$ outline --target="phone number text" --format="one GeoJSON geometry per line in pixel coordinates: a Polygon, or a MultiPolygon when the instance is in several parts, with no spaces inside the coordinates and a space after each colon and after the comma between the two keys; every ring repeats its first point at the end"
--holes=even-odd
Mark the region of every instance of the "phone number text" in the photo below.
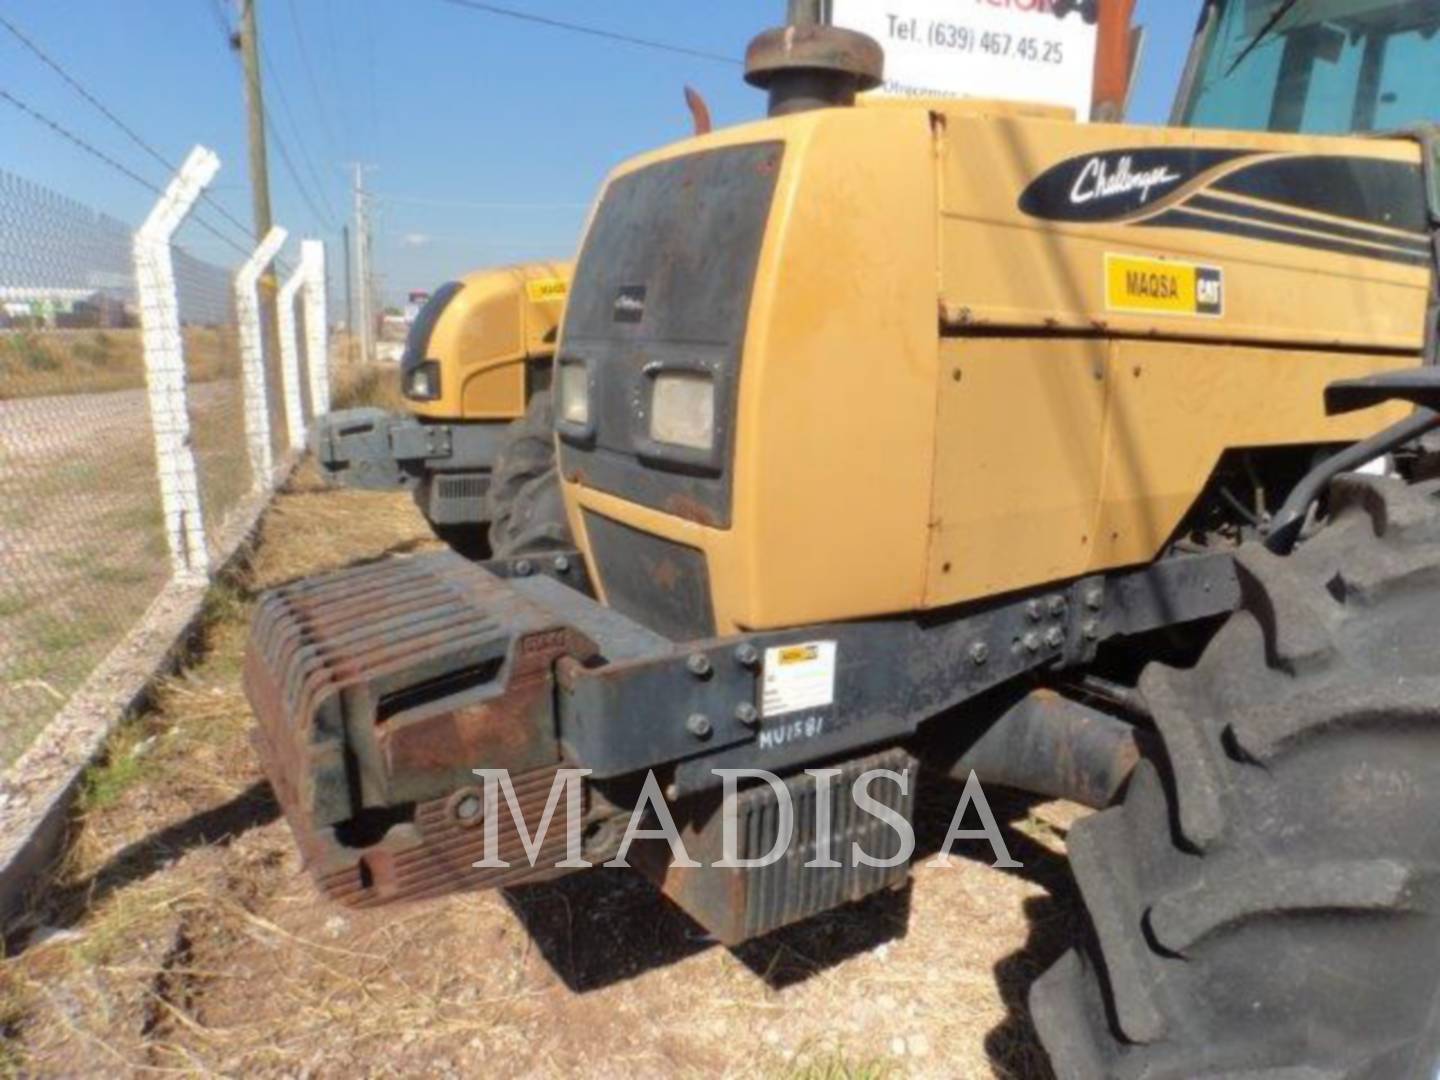
{"type": "Polygon", "coordinates": [[[1019,35],[1001,31],[983,30],[963,24],[941,21],[922,21],[889,14],[889,36],[896,41],[927,45],[933,49],[1004,58],[1011,58],[1026,62],[1045,65],[1062,65],[1065,61],[1065,41],[1043,37],[1019,35]]]}

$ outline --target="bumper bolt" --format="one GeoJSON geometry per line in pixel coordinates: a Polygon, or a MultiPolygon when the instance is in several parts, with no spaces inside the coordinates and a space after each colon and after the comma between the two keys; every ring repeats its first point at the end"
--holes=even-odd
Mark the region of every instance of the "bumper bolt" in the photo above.
{"type": "Polygon", "coordinates": [[[557,573],[564,574],[568,572],[571,566],[570,561],[567,556],[561,555],[555,557],[552,564],[554,569],[557,573]]]}
{"type": "Polygon", "coordinates": [[[686,731],[697,739],[708,739],[712,732],[712,724],[707,716],[698,713],[690,715],[686,722],[686,731]]]}
{"type": "Polygon", "coordinates": [[[1052,649],[1060,648],[1064,643],[1064,633],[1057,627],[1052,627],[1046,634],[1044,639],[1046,646],[1052,649]]]}
{"type": "Polygon", "coordinates": [[[519,577],[527,577],[531,575],[533,568],[531,562],[527,559],[522,559],[514,564],[514,573],[519,577]]]}
{"type": "Polygon", "coordinates": [[[1099,639],[1100,635],[1100,629],[1098,621],[1092,619],[1086,621],[1082,627],[1082,631],[1086,639],[1094,641],[1099,639]]]}
{"type": "Polygon", "coordinates": [[[755,705],[749,702],[744,702],[736,706],[735,713],[735,719],[740,723],[748,727],[755,726],[759,721],[759,714],[755,705]]]}
{"type": "Polygon", "coordinates": [[[1058,595],[1050,598],[1048,607],[1049,613],[1052,617],[1058,617],[1064,614],[1067,608],[1067,603],[1064,597],[1058,595]]]}
{"type": "Polygon", "coordinates": [[[1033,632],[1026,633],[1021,641],[1026,650],[1032,653],[1039,652],[1041,647],[1041,638],[1037,633],[1033,632]]]}
{"type": "Polygon", "coordinates": [[[710,675],[713,669],[709,657],[702,653],[693,653],[688,657],[686,665],[690,673],[698,678],[704,678],[710,675]]]}
{"type": "Polygon", "coordinates": [[[1103,604],[1103,591],[1097,587],[1092,587],[1086,591],[1084,598],[1085,605],[1092,610],[1099,611],[1103,604]]]}
{"type": "Polygon", "coordinates": [[[744,668],[753,668],[759,664],[760,660],[759,650],[754,645],[747,642],[739,645],[736,649],[734,655],[736,662],[744,668]]]}
{"type": "Polygon", "coordinates": [[[975,666],[982,666],[988,661],[989,655],[989,649],[987,644],[983,642],[976,642],[971,647],[968,654],[970,659],[975,666]]]}
{"type": "Polygon", "coordinates": [[[1034,622],[1039,622],[1043,617],[1043,608],[1039,600],[1031,600],[1026,607],[1027,614],[1030,620],[1034,622]]]}

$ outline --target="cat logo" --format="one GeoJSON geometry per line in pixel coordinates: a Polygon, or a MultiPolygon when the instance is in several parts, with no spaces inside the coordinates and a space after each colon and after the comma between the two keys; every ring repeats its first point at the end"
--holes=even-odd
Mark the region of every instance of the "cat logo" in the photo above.
{"type": "Polygon", "coordinates": [[[1224,278],[1221,269],[1159,258],[1108,254],[1106,258],[1106,307],[1115,312],[1218,318],[1224,315],[1224,278]]]}

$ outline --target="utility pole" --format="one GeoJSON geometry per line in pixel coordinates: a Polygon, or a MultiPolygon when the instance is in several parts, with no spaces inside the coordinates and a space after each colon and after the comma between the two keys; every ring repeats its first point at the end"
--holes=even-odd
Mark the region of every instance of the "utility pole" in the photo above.
{"type": "Polygon", "coordinates": [[[242,54],[248,115],[249,160],[253,207],[255,242],[260,243],[269,232],[272,225],[272,214],[269,189],[267,144],[255,0],[239,0],[240,10],[239,48],[242,54]]]}
{"type": "Polygon", "coordinates": [[[354,368],[355,319],[353,301],[352,273],[351,230],[348,224],[342,228],[342,246],[344,253],[344,281],[347,339],[345,358],[347,367],[354,368]]]}
{"type": "MultiPolygon", "coordinates": [[[[269,181],[265,110],[262,85],[260,51],[256,10],[258,0],[239,0],[240,20],[237,45],[242,55],[248,122],[249,161],[255,243],[260,244],[270,232],[273,223],[269,181]]],[[[268,385],[279,386],[281,377],[276,303],[278,283],[273,269],[268,268],[258,282],[263,348],[265,354],[268,385]]],[[[271,426],[274,431],[280,418],[278,395],[272,395],[270,400],[271,426]]]]}
{"type": "Polygon", "coordinates": [[[367,366],[375,361],[371,253],[371,244],[368,197],[364,188],[364,176],[367,166],[357,162],[354,166],[354,212],[355,216],[354,239],[356,270],[356,298],[358,302],[358,318],[360,329],[361,361],[367,366]]]}

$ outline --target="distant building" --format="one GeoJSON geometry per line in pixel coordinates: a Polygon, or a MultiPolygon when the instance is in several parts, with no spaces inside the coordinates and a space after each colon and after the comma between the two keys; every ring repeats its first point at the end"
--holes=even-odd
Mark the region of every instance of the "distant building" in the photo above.
{"type": "Polygon", "coordinates": [[[130,300],[107,291],[85,288],[0,286],[0,328],[13,329],[117,329],[133,327],[138,323],[137,314],[130,300]]]}
{"type": "Polygon", "coordinates": [[[404,314],[405,321],[407,325],[413,324],[426,303],[428,303],[431,294],[427,291],[415,290],[408,294],[407,303],[404,314]]]}

